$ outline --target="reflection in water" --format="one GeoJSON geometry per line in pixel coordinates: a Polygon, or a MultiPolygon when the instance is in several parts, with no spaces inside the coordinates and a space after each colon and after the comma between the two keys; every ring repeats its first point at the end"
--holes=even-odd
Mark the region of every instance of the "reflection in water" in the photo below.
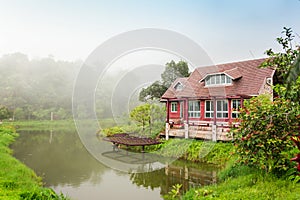
{"type": "Polygon", "coordinates": [[[100,163],[89,154],[84,147],[75,131],[19,131],[20,137],[13,143],[12,147],[15,157],[22,161],[39,175],[43,177],[43,180],[47,186],[51,187],[56,191],[65,193],[73,199],[162,199],[161,195],[167,194],[173,185],[178,183],[183,185],[183,189],[186,190],[191,187],[196,186],[205,185],[216,181],[216,168],[195,164],[176,161],[165,168],[146,173],[136,173],[130,174],[113,170],[100,163]]]}
{"type": "Polygon", "coordinates": [[[159,187],[161,191],[161,195],[167,194],[171,189],[173,185],[178,184],[182,184],[182,190],[186,191],[191,188],[197,186],[201,186],[216,183],[217,171],[215,167],[207,165],[202,165],[200,166],[195,164],[187,163],[183,161],[176,161],[163,169],[162,169],[147,173],[139,173],[131,174],[130,178],[132,182],[139,186],[142,186],[146,188],[151,188],[151,189],[159,187]]]}
{"type": "Polygon", "coordinates": [[[54,186],[68,184],[75,186],[79,186],[82,181],[88,180],[92,177],[92,174],[98,174],[97,179],[91,179],[90,181],[96,184],[101,181],[101,175],[107,168],[102,165],[90,156],[85,149],[78,138],[77,134],[70,132],[57,132],[55,133],[47,131],[22,131],[19,138],[15,142],[12,147],[14,150],[14,155],[35,171],[39,175],[44,176],[44,182],[48,185],[54,186]]]}

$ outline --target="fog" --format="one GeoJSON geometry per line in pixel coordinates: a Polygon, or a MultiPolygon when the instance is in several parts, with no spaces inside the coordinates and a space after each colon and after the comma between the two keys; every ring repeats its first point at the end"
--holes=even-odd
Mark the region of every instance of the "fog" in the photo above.
{"type": "MultiPolygon", "coordinates": [[[[16,120],[49,120],[52,112],[55,119],[72,119],[72,96],[76,79],[84,62],[79,60],[73,62],[57,60],[50,56],[45,58],[33,59],[29,59],[27,55],[20,53],[3,55],[0,59],[0,68],[1,72],[0,77],[0,105],[5,105],[11,112],[11,119],[16,120]]],[[[94,95],[95,97],[95,112],[98,118],[112,118],[116,119],[121,116],[127,116],[131,109],[141,103],[138,100],[138,96],[141,89],[160,79],[160,75],[164,69],[164,65],[172,59],[179,60],[178,58],[161,52],[151,52],[136,53],[120,58],[110,65],[108,67],[105,73],[98,77],[98,81],[95,87],[94,95]]],[[[87,78],[86,82],[90,81],[87,78]]]]}

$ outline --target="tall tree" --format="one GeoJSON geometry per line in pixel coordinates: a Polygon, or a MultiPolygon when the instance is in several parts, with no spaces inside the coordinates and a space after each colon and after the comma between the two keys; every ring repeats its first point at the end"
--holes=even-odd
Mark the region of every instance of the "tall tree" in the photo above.
{"type": "Polygon", "coordinates": [[[163,85],[168,88],[178,77],[187,77],[189,76],[189,72],[188,65],[187,63],[183,61],[179,61],[178,63],[174,63],[176,62],[172,60],[172,61],[166,64],[166,66],[165,71],[161,74],[162,82],[163,85]]]}
{"type": "Polygon", "coordinates": [[[164,71],[161,75],[161,81],[157,81],[152,84],[146,88],[143,88],[139,95],[139,100],[144,102],[148,100],[149,99],[155,99],[155,98],[159,99],[175,80],[180,77],[187,77],[190,75],[187,63],[183,61],[179,61],[178,63],[172,60],[168,63],[166,63],[166,66],[164,71]]]}
{"type": "Polygon", "coordinates": [[[300,96],[300,90],[299,66],[300,46],[296,43],[294,39],[295,37],[291,28],[284,27],[284,29],[282,32],[283,36],[276,38],[277,41],[282,48],[282,51],[278,52],[275,52],[271,49],[267,50],[266,53],[269,57],[266,61],[262,63],[261,67],[268,67],[276,70],[274,77],[274,83],[275,85],[274,90],[276,94],[282,97],[289,99],[294,100],[299,102],[300,96]]]}

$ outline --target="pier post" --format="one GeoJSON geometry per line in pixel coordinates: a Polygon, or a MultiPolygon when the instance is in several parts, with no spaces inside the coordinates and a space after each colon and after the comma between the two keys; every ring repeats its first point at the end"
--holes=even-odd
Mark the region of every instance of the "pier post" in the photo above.
{"type": "Polygon", "coordinates": [[[170,127],[169,123],[166,123],[165,132],[165,139],[168,140],[169,138],[169,131],[170,127]]]}
{"type": "Polygon", "coordinates": [[[189,124],[188,123],[184,123],[185,139],[188,139],[189,137],[189,124]]]}

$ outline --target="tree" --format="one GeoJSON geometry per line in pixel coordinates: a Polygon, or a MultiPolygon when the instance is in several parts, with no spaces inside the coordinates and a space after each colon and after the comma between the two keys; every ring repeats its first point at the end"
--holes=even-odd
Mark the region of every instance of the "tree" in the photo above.
{"type": "Polygon", "coordinates": [[[298,58],[294,61],[292,66],[289,71],[288,74],[286,82],[286,90],[285,97],[288,98],[289,98],[294,101],[298,101],[300,102],[300,64],[300,54],[298,54],[298,58]]]}
{"type": "Polygon", "coordinates": [[[284,36],[277,38],[278,43],[282,46],[283,51],[275,53],[271,48],[265,52],[269,57],[262,63],[261,67],[268,67],[276,70],[274,78],[274,91],[280,96],[275,98],[273,102],[268,98],[261,96],[255,98],[245,103],[244,107],[241,111],[239,118],[241,122],[238,128],[233,128],[232,131],[239,156],[242,163],[261,168],[269,172],[281,173],[287,171],[293,165],[290,161],[289,155],[294,149],[292,139],[299,135],[299,126],[300,110],[299,99],[300,95],[299,60],[299,46],[293,43],[294,36],[290,28],[284,28],[284,36]]]}
{"type": "Polygon", "coordinates": [[[135,121],[141,124],[142,126],[142,130],[144,131],[146,125],[149,124],[150,120],[150,104],[145,104],[138,106],[133,109],[130,113],[130,118],[135,121]]]}
{"type": "Polygon", "coordinates": [[[299,101],[300,95],[300,80],[297,81],[299,74],[299,69],[297,74],[297,66],[299,67],[300,45],[295,43],[294,39],[295,37],[293,33],[291,28],[284,27],[284,30],[281,32],[285,35],[283,37],[279,37],[276,39],[279,44],[282,48],[282,51],[278,52],[275,52],[271,49],[267,50],[266,53],[269,57],[266,61],[262,63],[261,67],[266,67],[271,68],[276,70],[274,77],[274,83],[275,85],[274,90],[276,94],[287,99],[299,101]],[[298,64],[296,63],[298,58],[298,64]]]}
{"type": "Polygon", "coordinates": [[[157,81],[148,87],[142,89],[139,95],[139,100],[145,102],[149,99],[155,99],[155,98],[159,99],[177,78],[182,77],[187,77],[189,76],[189,72],[188,65],[187,63],[183,61],[179,61],[178,63],[172,60],[171,62],[167,63],[164,71],[161,75],[161,81],[157,81]]]}
{"type": "Polygon", "coordinates": [[[0,120],[7,119],[11,116],[11,113],[8,108],[2,105],[0,105],[0,120]]]}
{"type": "Polygon", "coordinates": [[[152,103],[148,103],[140,105],[134,108],[130,113],[130,118],[138,123],[142,126],[142,130],[144,133],[149,131],[149,137],[156,136],[164,125],[165,113],[165,107],[160,104],[156,104],[155,102],[150,102],[152,103]]]}
{"type": "Polygon", "coordinates": [[[151,99],[156,98],[160,98],[168,88],[162,84],[158,81],[156,81],[148,87],[147,88],[143,88],[139,95],[139,100],[144,102],[149,98],[151,99]]]}
{"type": "Polygon", "coordinates": [[[276,172],[276,173],[288,170],[291,164],[288,152],[294,148],[291,138],[294,136],[298,135],[298,131],[299,123],[298,119],[300,115],[300,108],[298,103],[283,99],[284,98],[277,98],[272,102],[268,96],[263,96],[263,95],[252,99],[248,102],[245,102],[245,104],[239,115],[240,123],[239,127],[232,129],[233,137],[234,135],[236,149],[240,157],[240,161],[245,164],[263,169],[267,172],[276,172]]]}
{"type": "Polygon", "coordinates": [[[187,77],[189,76],[189,72],[188,65],[187,63],[183,61],[178,61],[180,62],[176,63],[172,60],[171,62],[166,64],[166,66],[165,70],[161,75],[162,80],[162,84],[166,87],[170,87],[173,82],[179,77],[187,77]]]}

